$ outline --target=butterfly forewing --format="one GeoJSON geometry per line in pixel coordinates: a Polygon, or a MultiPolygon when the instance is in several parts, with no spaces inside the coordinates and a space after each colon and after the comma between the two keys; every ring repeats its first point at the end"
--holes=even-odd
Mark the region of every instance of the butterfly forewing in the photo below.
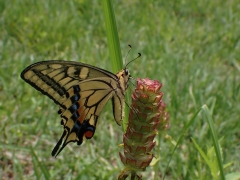
{"type": "Polygon", "coordinates": [[[117,73],[116,75],[107,71],[90,65],[77,62],[67,61],[42,61],[29,66],[21,74],[21,76],[24,80],[42,93],[46,95],[53,100],[56,104],[60,105],[59,113],[62,119],[61,124],[63,125],[64,131],[56,146],[53,150],[52,155],[56,157],[69,142],[77,142],[79,146],[85,138],[90,139],[94,135],[97,122],[100,114],[109,99],[112,99],[113,111],[114,117],[119,126],[123,117],[124,101],[124,94],[126,90],[129,78],[129,72],[125,69],[117,73]]]}
{"type": "Polygon", "coordinates": [[[118,79],[116,75],[111,73],[107,71],[90,65],[76,62],[64,61],[42,61],[29,66],[22,72],[21,76],[24,80],[30,84],[38,90],[49,97],[49,98],[53,99],[55,103],[59,104],[61,106],[62,102],[67,98],[64,96],[69,88],[75,85],[84,80],[89,79],[100,77],[107,77],[111,79],[116,82],[118,79]]]}

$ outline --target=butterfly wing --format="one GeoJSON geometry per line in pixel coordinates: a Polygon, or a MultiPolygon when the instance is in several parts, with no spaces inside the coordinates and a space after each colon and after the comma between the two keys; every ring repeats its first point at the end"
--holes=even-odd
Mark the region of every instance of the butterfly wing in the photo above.
{"type": "Polygon", "coordinates": [[[119,76],[107,71],[90,65],[77,62],[65,61],[43,61],[34,64],[28,67],[22,72],[21,77],[27,82],[42,93],[46,95],[53,100],[56,104],[60,105],[59,113],[62,119],[60,123],[64,126],[64,131],[60,139],[52,152],[52,156],[57,156],[66,145],[70,142],[77,142],[79,146],[85,138],[90,139],[94,134],[98,118],[103,108],[109,99],[112,98],[113,110],[115,119],[119,125],[122,118],[124,101],[124,95],[125,89],[122,89],[119,76]]]}
{"type": "Polygon", "coordinates": [[[116,75],[110,72],[103,69],[99,68],[86,64],[78,62],[67,61],[55,60],[52,61],[46,61],[38,62],[27,67],[21,74],[21,78],[45,95],[52,99],[57,105],[63,106],[62,102],[66,100],[66,94],[69,89],[80,82],[84,80],[101,77],[108,77],[114,81],[119,81],[116,75]]]}
{"type": "Polygon", "coordinates": [[[61,114],[62,120],[61,122],[64,127],[64,131],[59,141],[53,150],[52,153],[53,156],[57,156],[66,145],[70,142],[77,142],[78,145],[80,145],[86,137],[88,139],[92,138],[95,132],[97,122],[100,114],[103,108],[107,102],[112,97],[115,92],[115,87],[116,83],[112,83],[110,78],[102,77],[83,81],[68,90],[67,95],[68,99],[63,103],[67,109],[61,109],[61,114]]]}

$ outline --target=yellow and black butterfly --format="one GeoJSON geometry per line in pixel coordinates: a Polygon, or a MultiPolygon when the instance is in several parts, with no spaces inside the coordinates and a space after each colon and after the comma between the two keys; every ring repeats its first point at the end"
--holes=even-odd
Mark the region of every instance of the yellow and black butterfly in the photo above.
{"type": "Polygon", "coordinates": [[[57,156],[69,142],[77,142],[78,145],[82,144],[84,138],[91,139],[95,132],[97,122],[100,114],[103,108],[109,99],[111,98],[114,117],[116,121],[120,126],[124,111],[124,95],[129,83],[130,73],[126,67],[122,70],[115,74],[112,73],[103,69],[79,62],[56,60],[46,61],[38,62],[27,67],[21,74],[21,78],[43,94],[47,96],[60,106],[60,108],[58,112],[62,118],[61,123],[63,125],[64,131],[61,137],[52,152],[52,156],[57,156]]]}

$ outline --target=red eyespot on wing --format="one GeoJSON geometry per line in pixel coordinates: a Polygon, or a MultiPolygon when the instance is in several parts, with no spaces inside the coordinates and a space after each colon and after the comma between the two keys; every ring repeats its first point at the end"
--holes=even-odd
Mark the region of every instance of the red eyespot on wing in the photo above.
{"type": "Polygon", "coordinates": [[[92,131],[88,131],[84,134],[87,139],[93,138],[92,137],[94,133],[92,131]]]}

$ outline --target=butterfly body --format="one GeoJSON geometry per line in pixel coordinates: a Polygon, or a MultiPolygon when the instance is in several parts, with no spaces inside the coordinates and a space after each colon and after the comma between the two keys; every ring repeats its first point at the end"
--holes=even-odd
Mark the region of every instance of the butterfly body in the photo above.
{"type": "Polygon", "coordinates": [[[61,137],[52,152],[52,156],[57,156],[66,145],[70,142],[76,142],[79,146],[85,138],[90,139],[92,138],[95,132],[96,126],[99,116],[107,102],[111,99],[115,121],[120,125],[123,118],[124,100],[125,92],[127,88],[130,75],[126,68],[115,74],[100,68],[95,67],[90,65],[78,62],[54,60],[49,61],[44,61],[33,64],[28,67],[21,73],[21,77],[28,83],[36,89],[53,100],[53,101],[61,107],[58,112],[62,118],[61,123],[63,125],[64,131],[61,137]]]}

